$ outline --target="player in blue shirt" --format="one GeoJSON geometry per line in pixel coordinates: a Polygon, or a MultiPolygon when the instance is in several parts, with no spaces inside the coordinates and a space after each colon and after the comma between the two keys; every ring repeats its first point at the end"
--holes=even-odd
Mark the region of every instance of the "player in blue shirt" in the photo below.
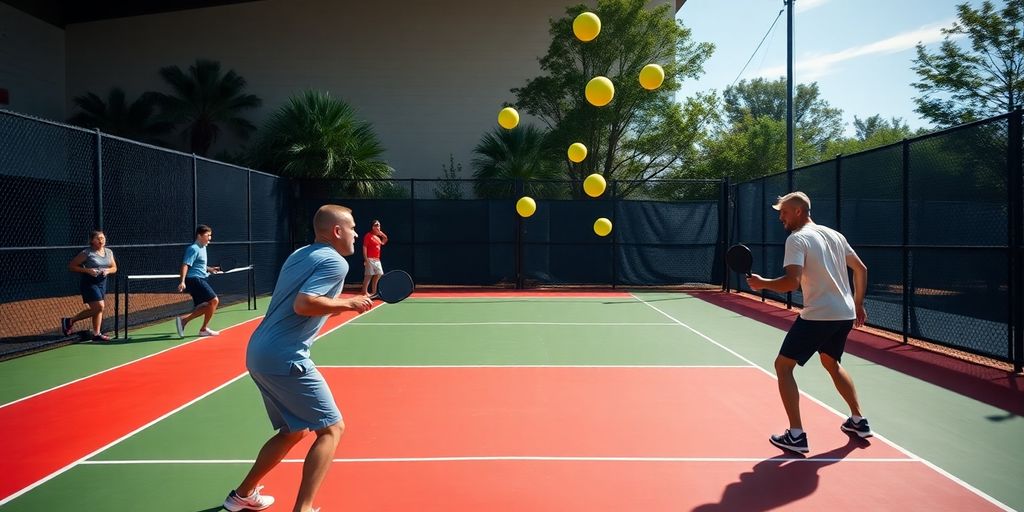
{"type": "Polygon", "coordinates": [[[180,279],[178,287],[179,292],[188,291],[192,298],[194,306],[193,311],[184,317],[175,317],[175,324],[178,336],[184,338],[184,327],[191,320],[200,316],[205,317],[199,332],[199,336],[218,336],[219,332],[209,328],[209,324],[219,304],[219,298],[207,281],[210,272],[217,273],[221,270],[217,267],[207,267],[207,252],[206,248],[212,239],[213,233],[211,227],[204,225],[197,226],[195,242],[186,249],[179,275],[180,279]]]}
{"type": "Polygon", "coordinates": [[[344,257],[355,253],[355,223],[350,209],[336,205],[324,205],[314,215],[315,243],[297,250],[288,257],[280,272],[267,313],[249,341],[246,357],[247,370],[260,391],[273,428],[279,430],[261,449],[253,466],[238,487],[230,492],[223,507],[232,512],[246,509],[262,510],[274,503],[274,497],[260,495],[260,481],[309,430],[315,432],[316,438],[306,456],[294,510],[305,512],[312,510],[312,502],[329,468],[344,429],[342,417],[326,382],[309,357],[310,348],[328,316],[347,311],[366,312],[373,303],[366,294],[345,299],[339,298],[349,267],[344,257]]]}

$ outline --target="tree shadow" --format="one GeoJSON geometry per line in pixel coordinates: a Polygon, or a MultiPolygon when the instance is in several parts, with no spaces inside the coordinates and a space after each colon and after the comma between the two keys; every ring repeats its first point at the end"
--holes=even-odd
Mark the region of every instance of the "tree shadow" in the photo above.
{"type": "Polygon", "coordinates": [[[719,502],[704,504],[694,508],[693,512],[739,511],[752,512],[774,510],[812,495],[818,487],[820,477],[818,472],[821,468],[833,464],[846,457],[855,450],[871,446],[868,441],[855,436],[849,436],[846,445],[810,457],[792,456],[770,458],[756,464],[751,472],[746,472],[739,475],[739,480],[726,486],[719,502]]]}

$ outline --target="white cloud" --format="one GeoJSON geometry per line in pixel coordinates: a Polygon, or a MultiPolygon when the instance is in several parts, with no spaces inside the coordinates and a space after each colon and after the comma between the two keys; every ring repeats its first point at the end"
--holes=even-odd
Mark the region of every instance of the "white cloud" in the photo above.
{"type": "Polygon", "coordinates": [[[795,0],[796,13],[802,13],[828,3],[829,0],[795,0]]]}
{"type": "MultiPolygon", "coordinates": [[[[919,42],[926,45],[943,40],[942,28],[951,26],[953,19],[942,23],[926,26],[874,42],[845,49],[837,52],[807,57],[797,57],[794,64],[800,81],[814,81],[833,72],[838,64],[853,59],[874,55],[887,55],[913,49],[919,42]]],[[[761,69],[756,75],[771,79],[786,75],[786,66],[782,65],[761,69]]],[[[807,3],[822,2],[827,0],[802,0],[807,3]]],[[[796,4],[799,8],[800,0],[796,4]]]]}

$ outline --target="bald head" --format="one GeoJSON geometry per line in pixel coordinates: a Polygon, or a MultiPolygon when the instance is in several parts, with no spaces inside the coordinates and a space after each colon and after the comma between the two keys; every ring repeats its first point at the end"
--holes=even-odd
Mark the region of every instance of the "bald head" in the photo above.
{"type": "Polygon", "coordinates": [[[313,220],[314,231],[317,236],[326,235],[331,235],[335,226],[339,225],[346,227],[348,223],[354,224],[352,217],[351,209],[342,206],[331,204],[320,207],[317,211],[313,220]]]}

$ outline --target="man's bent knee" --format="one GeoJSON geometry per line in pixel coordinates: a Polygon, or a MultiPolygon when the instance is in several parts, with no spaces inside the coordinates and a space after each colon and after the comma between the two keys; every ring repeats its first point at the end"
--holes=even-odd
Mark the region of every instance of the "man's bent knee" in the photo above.
{"type": "Polygon", "coordinates": [[[345,426],[343,420],[336,423],[316,431],[316,435],[320,436],[329,434],[338,437],[342,436],[344,432],[345,426]]]}
{"type": "Polygon", "coordinates": [[[792,372],[796,365],[797,361],[793,359],[780,355],[776,359],[774,365],[777,373],[784,372],[792,372]]]}

